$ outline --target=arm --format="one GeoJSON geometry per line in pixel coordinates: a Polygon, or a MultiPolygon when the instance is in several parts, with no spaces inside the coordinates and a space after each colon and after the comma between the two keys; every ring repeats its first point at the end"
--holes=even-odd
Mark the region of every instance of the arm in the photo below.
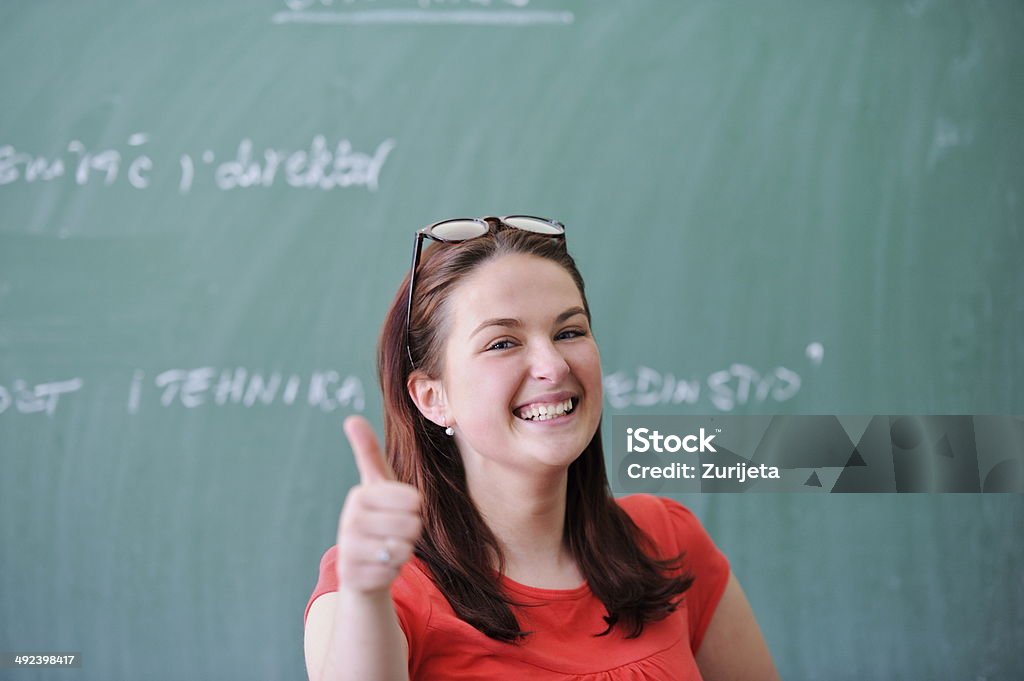
{"type": "Polygon", "coordinates": [[[310,681],[339,681],[344,679],[408,681],[408,644],[398,622],[391,596],[387,591],[369,595],[343,590],[339,592],[323,594],[311,606],[306,625],[304,642],[307,671],[310,681]]]}
{"type": "Polygon", "coordinates": [[[697,664],[705,681],[778,681],[779,676],[748,601],[737,579],[730,573],[729,580],[708,627],[696,657],[697,664]]]}
{"type": "Polygon", "coordinates": [[[420,516],[421,495],[414,487],[394,481],[394,475],[381,453],[378,442],[368,422],[360,417],[349,417],[345,422],[345,431],[352,446],[360,476],[360,484],[350,489],[346,497],[339,521],[336,568],[338,591],[321,594],[311,605],[306,622],[304,645],[309,681],[408,681],[409,645],[401,628],[392,598],[391,587],[403,565],[412,557],[413,547],[423,528],[420,516]]]}

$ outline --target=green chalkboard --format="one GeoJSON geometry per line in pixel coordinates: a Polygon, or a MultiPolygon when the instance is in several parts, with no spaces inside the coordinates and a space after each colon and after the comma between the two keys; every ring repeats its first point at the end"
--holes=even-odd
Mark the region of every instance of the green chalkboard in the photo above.
{"type": "MultiPolygon", "coordinates": [[[[179,2],[7,3],[0,15],[0,651],[79,651],[83,667],[59,672],[62,679],[303,679],[302,612],[323,550],[332,543],[341,501],[357,474],[339,425],[349,412],[382,421],[373,364],[376,333],[409,259],[412,231],[438,218],[526,212],[561,219],[587,282],[605,374],[606,414],[1019,414],[1024,412],[1024,40],[1024,6],[1017,2],[885,1],[585,2],[581,0],[183,0],[179,2]]],[[[1024,633],[1024,503],[1019,495],[850,495],[699,496],[688,500],[731,558],[786,679],[1020,679],[1024,633]]],[[[54,670],[2,670],[3,678],[54,679],[54,670]]]]}

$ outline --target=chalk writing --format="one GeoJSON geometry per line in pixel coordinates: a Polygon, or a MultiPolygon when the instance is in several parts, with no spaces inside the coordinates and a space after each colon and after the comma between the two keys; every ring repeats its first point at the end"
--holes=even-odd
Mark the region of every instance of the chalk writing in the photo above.
{"type": "MultiPolygon", "coordinates": [[[[292,151],[268,148],[263,150],[260,158],[253,158],[253,142],[248,137],[241,141],[234,159],[219,164],[213,174],[216,186],[222,190],[259,186],[270,187],[281,174],[288,185],[297,188],[312,188],[325,190],[361,186],[373,191],[378,190],[380,171],[396,142],[391,138],[380,143],[372,155],[354,151],[351,142],[343,139],[332,149],[328,149],[324,135],[317,135],[313,139],[308,152],[304,150],[292,151]]],[[[190,190],[195,173],[195,166],[190,156],[184,153],[180,159],[182,171],[179,189],[184,194],[190,190]]],[[[212,165],[215,159],[214,153],[208,149],[202,156],[203,164],[212,165]]]]}
{"type": "MultiPolygon", "coordinates": [[[[516,7],[525,7],[530,4],[530,0],[407,0],[404,4],[415,4],[422,8],[428,8],[432,6],[455,6],[462,5],[486,7],[502,5],[516,7]]],[[[354,6],[373,6],[378,5],[378,0],[336,0],[297,0],[283,0],[286,7],[291,10],[300,11],[315,7],[329,8],[335,5],[354,6]]]]}
{"type": "Polygon", "coordinates": [[[604,379],[605,396],[611,406],[620,409],[637,406],[644,407],[664,405],[695,404],[704,396],[716,409],[726,412],[751,402],[763,403],[769,400],[783,402],[793,398],[801,387],[801,378],[796,372],[781,366],[762,372],[744,364],[734,363],[728,369],[712,372],[703,380],[696,378],[680,378],[670,372],[663,373],[645,366],[638,366],[634,372],[619,371],[606,375],[604,379]]]}
{"type": "MultiPolygon", "coordinates": [[[[343,376],[335,370],[313,371],[308,377],[278,372],[263,373],[241,368],[217,370],[211,366],[189,369],[168,369],[154,376],[153,384],[159,391],[159,404],[164,407],[179,404],[189,409],[207,405],[221,405],[234,404],[249,407],[259,404],[265,406],[276,404],[290,405],[303,403],[329,413],[341,407],[347,407],[362,412],[365,407],[365,395],[362,380],[355,376],[343,376]]],[[[129,400],[129,413],[137,413],[141,405],[142,393],[133,386],[142,384],[145,376],[137,370],[132,380],[134,400],[129,400]]]]}
{"type": "Polygon", "coordinates": [[[84,381],[78,377],[61,381],[41,383],[30,386],[23,380],[17,379],[12,382],[10,389],[0,384],[0,415],[13,406],[16,412],[27,414],[44,412],[51,416],[56,412],[61,396],[81,390],[84,381]]]}
{"type": "MultiPolygon", "coordinates": [[[[245,408],[277,405],[310,407],[328,413],[341,409],[361,412],[367,407],[363,379],[353,375],[344,375],[333,369],[296,373],[254,371],[243,367],[227,368],[199,367],[187,369],[172,368],[160,371],[148,381],[144,369],[134,369],[128,384],[126,408],[130,415],[137,415],[148,405],[160,408],[179,406],[189,409],[235,405],[245,408]]],[[[81,394],[86,382],[81,376],[65,380],[32,384],[22,379],[0,384],[0,412],[28,414],[44,413],[52,416],[72,392],[81,394]]]]}
{"type": "MultiPolygon", "coordinates": [[[[256,153],[251,138],[242,138],[233,156],[217,162],[216,153],[210,149],[202,150],[196,162],[190,153],[179,153],[178,191],[183,194],[189,193],[195,184],[202,182],[211,184],[224,191],[252,187],[270,187],[283,182],[288,187],[324,190],[359,188],[375,191],[379,188],[381,172],[397,141],[389,138],[378,143],[371,153],[358,151],[350,140],[344,138],[331,146],[324,135],[316,134],[307,149],[286,149],[267,147],[256,153]]],[[[90,149],[82,140],[72,139],[61,152],[48,155],[25,152],[9,144],[0,145],[0,186],[20,182],[29,184],[49,182],[67,177],[78,186],[97,183],[107,187],[126,182],[133,189],[144,190],[150,187],[157,161],[141,147],[150,141],[149,133],[139,132],[129,136],[123,148],[90,149]]]]}
{"type": "Polygon", "coordinates": [[[287,10],[274,13],[271,21],[276,24],[342,24],[353,25],[386,24],[483,25],[526,26],[537,25],[568,25],[574,22],[574,14],[566,9],[540,10],[527,9],[531,0],[408,0],[386,3],[375,0],[283,0],[287,10]],[[337,6],[345,6],[342,10],[332,9],[337,6]]]}
{"type": "Polygon", "coordinates": [[[805,354],[810,361],[815,365],[821,365],[824,358],[824,347],[822,343],[816,341],[808,344],[805,350],[805,354]]]}
{"type": "MultiPolygon", "coordinates": [[[[66,145],[66,155],[50,157],[19,151],[12,145],[0,145],[0,186],[22,180],[27,183],[47,182],[70,174],[77,185],[86,185],[93,176],[98,176],[104,185],[109,186],[117,181],[125,155],[115,149],[89,150],[85,144],[76,138],[66,145]]],[[[126,181],[135,189],[146,189],[150,182],[148,174],[153,168],[153,162],[150,156],[140,153],[127,163],[126,181]]],[[[133,133],[127,140],[127,147],[140,147],[148,142],[148,135],[144,133],[133,133]]]]}

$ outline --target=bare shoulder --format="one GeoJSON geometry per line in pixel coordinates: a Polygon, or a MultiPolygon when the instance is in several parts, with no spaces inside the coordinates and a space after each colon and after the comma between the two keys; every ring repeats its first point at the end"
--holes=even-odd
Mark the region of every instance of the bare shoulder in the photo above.
{"type": "Polygon", "coordinates": [[[696,656],[697,664],[705,681],[777,681],[779,677],[766,643],[747,599],[735,575],[730,573],[729,580],[709,625],[696,656]]]}

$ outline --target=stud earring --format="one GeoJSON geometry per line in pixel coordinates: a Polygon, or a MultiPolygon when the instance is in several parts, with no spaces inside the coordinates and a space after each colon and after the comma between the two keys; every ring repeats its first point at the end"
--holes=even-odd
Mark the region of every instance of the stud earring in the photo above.
{"type": "Polygon", "coordinates": [[[447,436],[453,436],[454,432],[454,431],[453,427],[449,426],[446,425],[445,429],[444,431],[447,436]]]}

